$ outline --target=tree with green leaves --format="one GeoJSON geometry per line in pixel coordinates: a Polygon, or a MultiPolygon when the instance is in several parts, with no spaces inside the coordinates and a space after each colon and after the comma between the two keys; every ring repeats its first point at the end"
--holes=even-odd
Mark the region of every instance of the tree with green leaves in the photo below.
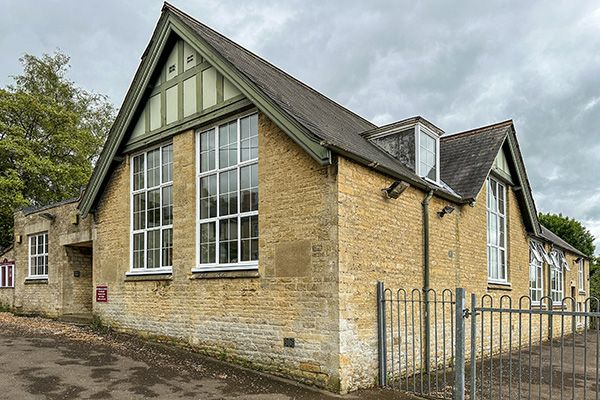
{"type": "Polygon", "coordinates": [[[539,213],[539,221],[547,228],[571,245],[587,256],[591,258],[594,256],[595,248],[594,242],[595,238],[587,228],[578,220],[561,215],[563,214],[539,213]]]}
{"type": "Polygon", "coordinates": [[[115,109],[105,96],[86,91],[67,78],[70,57],[57,51],[53,55],[45,54],[40,57],[25,55],[20,60],[23,66],[23,74],[13,77],[15,83],[0,89],[0,247],[8,245],[12,239],[13,212],[16,208],[27,206],[41,206],[77,196],[88,181],[115,116],[115,109]]]}
{"type": "Polygon", "coordinates": [[[600,298],[600,258],[594,256],[595,250],[594,237],[588,229],[579,221],[560,214],[549,214],[539,213],[539,219],[542,224],[564,240],[587,256],[590,260],[590,291],[592,296],[600,298]]]}

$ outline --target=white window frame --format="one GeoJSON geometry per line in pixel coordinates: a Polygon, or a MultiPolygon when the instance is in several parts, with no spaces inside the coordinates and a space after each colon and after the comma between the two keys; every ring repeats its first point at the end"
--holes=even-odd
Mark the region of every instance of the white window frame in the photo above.
{"type": "Polygon", "coordinates": [[[550,292],[550,297],[554,305],[561,305],[564,298],[564,268],[561,261],[561,252],[557,250],[553,250],[550,254],[550,258],[552,259],[551,271],[550,292]]]}
{"type": "MultiPolygon", "coordinates": [[[[148,148],[130,155],[130,262],[129,260],[130,268],[126,275],[172,274],[172,266],[163,266],[162,243],[163,231],[170,228],[173,233],[173,223],[166,225],[162,225],[162,210],[163,188],[170,186],[173,187],[173,182],[174,168],[169,182],[163,182],[163,156],[162,148],[173,144],[171,142],[166,142],[148,148]],[[160,223],[158,227],[148,229],[147,196],[146,194],[146,208],[144,212],[145,223],[143,229],[134,230],[134,198],[136,194],[144,193],[158,189],[159,193],[160,223]],[[159,230],[160,244],[160,261],[161,267],[155,268],[147,268],[147,262],[148,240],[148,231],[154,231],[159,230]],[[159,149],[159,185],[148,189],[147,170],[147,153],[159,149]],[[134,268],[134,234],[144,233],[144,268],[134,268]],[[134,159],[139,155],[144,155],[144,189],[134,190],[134,159]]],[[[172,146],[172,157],[174,155],[172,146]]],[[[173,188],[171,194],[173,199],[173,188]]]]}
{"type": "Polygon", "coordinates": [[[440,180],[440,145],[439,136],[429,130],[420,124],[419,123],[415,125],[415,169],[416,173],[424,179],[430,181],[434,183],[439,184],[440,180]],[[434,140],[436,145],[435,146],[436,152],[435,156],[436,160],[436,176],[435,181],[429,178],[421,172],[421,133],[428,136],[434,140]]]}
{"type": "Polygon", "coordinates": [[[49,265],[48,259],[49,247],[48,238],[49,240],[48,231],[28,235],[28,279],[48,279],[49,265]],[[32,274],[32,257],[45,257],[45,264],[46,274],[32,274]],[[44,238],[44,251],[41,253],[37,253],[38,246],[37,243],[37,238],[40,237],[44,238]],[[31,248],[31,243],[34,236],[36,239],[36,253],[32,255],[31,248]]]}
{"type": "MultiPolygon", "coordinates": [[[[504,284],[508,284],[509,280],[508,274],[507,239],[508,234],[507,229],[507,185],[495,178],[490,176],[486,182],[487,187],[486,194],[486,225],[487,245],[488,283],[504,284]],[[490,192],[492,181],[496,184],[498,189],[503,190],[504,208],[502,213],[491,208],[490,207],[490,192]],[[502,226],[504,231],[504,240],[500,243],[498,245],[490,243],[490,218],[496,218],[496,234],[499,239],[500,235],[500,225],[497,221],[502,218],[503,220],[502,226]],[[497,249],[497,268],[498,266],[497,276],[503,275],[504,279],[498,278],[493,278],[491,273],[490,256],[490,251],[491,247],[497,249]],[[503,251],[503,259],[500,258],[503,251]],[[503,265],[504,271],[500,269],[503,265]]],[[[498,208],[498,204],[496,204],[496,208],[498,208]]]]}
{"type": "Polygon", "coordinates": [[[544,259],[542,254],[538,254],[541,244],[535,241],[531,240],[530,247],[530,276],[529,285],[531,304],[540,304],[540,300],[544,295],[544,259]],[[532,272],[536,273],[535,274],[535,278],[536,287],[532,286],[532,279],[531,281],[532,272]],[[538,295],[534,296],[534,292],[538,295]],[[533,297],[537,297],[536,301],[533,297]]]}
{"type": "Polygon", "coordinates": [[[578,259],[578,274],[579,292],[581,293],[585,293],[585,278],[584,280],[585,274],[585,262],[583,258],[578,259]]]}
{"type": "Polygon", "coordinates": [[[4,263],[0,265],[0,288],[14,288],[15,276],[15,272],[14,263],[4,263]],[[9,275],[9,268],[12,271],[9,275]],[[8,283],[3,285],[2,282],[8,283]]]}
{"type": "Polygon", "coordinates": [[[239,195],[240,189],[240,168],[256,164],[258,167],[258,158],[259,157],[241,162],[241,148],[240,144],[241,128],[241,120],[258,113],[254,110],[235,117],[219,121],[213,125],[196,131],[196,242],[196,266],[191,271],[195,273],[202,272],[248,270],[257,270],[258,266],[259,260],[243,261],[239,261],[236,263],[219,263],[220,255],[220,227],[219,220],[238,218],[237,231],[238,252],[241,253],[241,219],[245,217],[258,216],[258,210],[245,212],[240,212],[241,196],[239,195]],[[221,216],[219,215],[220,207],[220,182],[218,176],[223,172],[228,171],[238,169],[237,178],[238,204],[237,213],[221,216]],[[219,127],[232,122],[237,121],[237,161],[235,165],[222,168],[219,167],[219,127]],[[200,180],[204,177],[217,174],[216,193],[217,204],[216,217],[200,219],[200,199],[198,192],[200,185],[200,180]],[[200,263],[200,228],[201,224],[215,222],[215,263],[200,263]],[[215,168],[209,171],[201,172],[200,147],[201,142],[200,138],[201,134],[209,131],[214,129],[215,139],[215,168]]]}

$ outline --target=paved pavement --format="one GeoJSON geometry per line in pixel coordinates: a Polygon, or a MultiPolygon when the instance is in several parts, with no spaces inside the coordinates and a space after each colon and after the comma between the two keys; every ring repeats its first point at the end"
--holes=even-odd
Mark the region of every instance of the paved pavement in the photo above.
{"type": "Polygon", "coordinates": [[[0,399],[146,399],[150,398],[169,399],[284,399],[375,399],[390,398],[399,399],[398,394],[373,390],[341,397],[314,390],[263,374],[243,369],[176,347],[146,341],[135,336],[120,334],[98,334],[87,329],[38,318],[15,317],[5,313],[0,313],[0,399]]]}

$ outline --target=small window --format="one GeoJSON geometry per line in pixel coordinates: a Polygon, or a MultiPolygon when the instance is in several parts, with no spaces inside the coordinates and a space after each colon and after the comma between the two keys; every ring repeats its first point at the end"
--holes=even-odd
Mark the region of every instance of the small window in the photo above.
{"type": "Polygon", "coordinates": [[[5,264],[0,266],[0,288],[14,288],[14,264],[5,264]]]}
{"type": "Polygon", "coordinates": [[[132,185],[131,228],[131,273],[164,272],[170,272],[172,265],[173,231],[173,194],[172,190],[173,166],[172,144],[168,144],[134,156],[131,168],[132,185]]]}
{"type": "Polygon", "coordinates": [[[438,182],[437,165],[437,139],[431,135],[425,132],[421,129],[419,135],[419,155],[418,159],[419,169],[419,175],[435,182],[438,182]]]}
{"type": "Polygon", "coordinates": [[[539,243],[531,241],[530,246],[530,295],[532,304],[539,303],[543,295],[543,258],[539,251],[539,243]]]}
{"type": "Polygon", "coordinates": [[[495,179],[490,177],[487,182],[487,242],[488,264],[488,281],[493,282],[504,283],[508,281],[507,270],[506,239],[506,186],[495,179]]]}
{"type": "Polygon", "coordinates": [[[48,232],[38,234],[29,236],[29,278],[48,278],[48,232]]]}
{"type": "Polygon", "coordinates": [[[585,292],[585,281],[584,277],[585,277],[584,259],[582,257],[578,262],[578,269],[579,291],[581,292],[585,292]]]}
{"type": "Polygon", "coordinates": [[[557,250],[553,250],[550,254],[550,257],[552,261],[551,266],[551,273],[550,296],[554,304],[560,304],[564,297],[564,273],[562,260],[564,259],[564,254],[557,250]]]}

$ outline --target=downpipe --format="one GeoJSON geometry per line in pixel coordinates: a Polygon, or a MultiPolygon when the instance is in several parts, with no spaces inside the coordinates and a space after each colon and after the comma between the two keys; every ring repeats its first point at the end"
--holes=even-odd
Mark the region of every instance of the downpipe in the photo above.
{"type": "Polygon", "coordinates": [[[424,302],[424,329],[423,352],[425,360],[425,371],[428,375],[431,371],[430,360],[430,345],[431,341],[430,320],[430,301],[429,297],[430,281],[430,242],[429,238],[430,234],[429,227],[429,207],[430,201],[433,195],[434,191],[430,190],[425,197],[422,202],[423,238],[423,267],[424,273],[423,280],[424,302]]]}

